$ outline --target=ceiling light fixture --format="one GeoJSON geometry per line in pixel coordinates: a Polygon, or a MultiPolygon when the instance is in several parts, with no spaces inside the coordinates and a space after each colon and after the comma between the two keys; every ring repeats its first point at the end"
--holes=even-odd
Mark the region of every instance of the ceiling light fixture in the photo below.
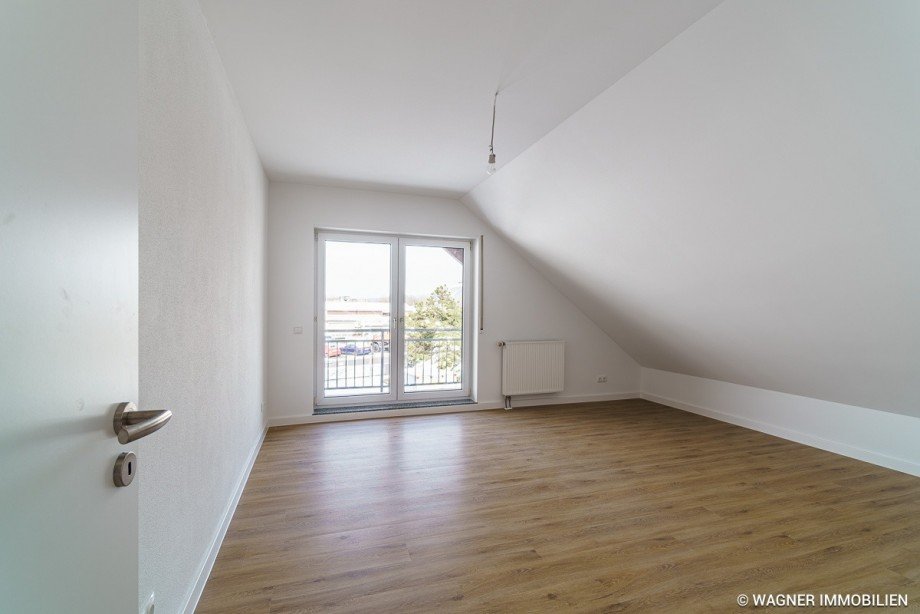
{"type": "Polygon", "coordinates": [[[496,106],[498,91],[496,91],[493,100],[493,106],[492,125],[488,159],[487,174],[491,175],[495,173],[497,169],[496,164],[496,156],[494,152],[494,132],[495,128],[496,106]]]}

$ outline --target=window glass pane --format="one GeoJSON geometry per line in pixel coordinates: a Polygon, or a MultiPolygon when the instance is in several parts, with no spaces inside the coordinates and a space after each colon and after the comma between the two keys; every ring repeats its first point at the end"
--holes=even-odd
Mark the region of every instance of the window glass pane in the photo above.
{"type": "Polygon", "coordinates": [[[389,335],[391,320],[391,246],[386,243],[333,241],[327,239],[325,246],[324,360],[323,384],[326,397],[384,394],[390,393],[390,340],[389,335]]]}
{"type": "Polygon", "coordinates": [[[404,280],[405,295],[403,339],[405,348],[403,363],[405,392],[431,392],[463,389],[463,292],[464,250],[460,248],[409,245],[405,247],[404,280]]]}

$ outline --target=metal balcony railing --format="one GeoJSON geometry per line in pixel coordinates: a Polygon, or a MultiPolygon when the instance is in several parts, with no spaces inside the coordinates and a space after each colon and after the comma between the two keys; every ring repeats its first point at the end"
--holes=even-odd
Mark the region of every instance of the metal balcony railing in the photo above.
{"type": "Polygon", "coordinates": [[[439,387],[446,389],[459,386],[461,382],[462,362],[462,329],[450,328],[406,328],[405,333],[405,385],[407,390],[422,387],[430,388],[439,387]]]}
{"type": "Polygon", "coordinates": [[[326,330],[324,345],[325,367],[324,387],[327,394],[343,393],[352,394],[362,389],[368,394],[388,392],[390,383],[390,360],[389,356],[390,332],[388,328],[345,329],[326,330]]]}
{"type": "MultiPolygon", "coordinates": [[[[325,331],[324,350],[325,361],[324,376],[324,386],[327,395],[342,395],[386,393],[390,390],[391,378],[390,330],[385,328],[362,328],[329,330],[325,331]]],[[[406,328],[404,332],[404,378],[406,391],[460,388],[462,368],[462,330],[454,328],[406,328]]]]}

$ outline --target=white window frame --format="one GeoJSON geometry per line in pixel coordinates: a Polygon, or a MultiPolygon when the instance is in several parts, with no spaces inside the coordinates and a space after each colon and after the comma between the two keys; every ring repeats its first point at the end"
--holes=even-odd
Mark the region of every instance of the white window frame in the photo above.
{"type": "Polygon", "coordinates": [[[314,402],[315,406],[358,405],[396,402],[397,396],[392,374],[397,357],[395,352],[394,341],[397,331],[397,316],[394,307],[397,291],[393,284],[398,275],[398,242],[396,237],[389,235],[318,231],[316,235],[316,293],[315,316],[316,327],[314,334],[315,391],[314,402]],[[325,395],[325,317],[325,241],[385,244],[390,245],[390,303],[391,307],[389,332],[390,340],[390,362],[391,380],[389,393],[361,395],[331,396],[325,395]]]}
{"type": "Polygon", "coordinates": [[[400,401],[420,401],[440,399],[469,399],[471,394],[472,337],[471,330],[473,325],[472,298],[473,292],[472,283],[471,240],[457,240],[428,237],[398,237],[399,253],[398,263],[399,271],[398,305],[399,309],[399,351],[398,396],[400,401]],[[462,342],[461,388],[457,390],[404,392],[405,384],[405,359],[403,355],[404,343],[402,338],[404,334],[405,308],[405,292],[404,283],[406,272],[405,268],[406,264],[405,251],[407,246],[441,247],[463,249],[463,291],[461,299],[463,315],[461,338],[462,342]]]}
{"type": "Polygon", "coordinates": [[[472,275],[472,240],[435,237],[317,230],[316,235],[315,303],[314,358],[314,404],[319,407],[340,406],[471,399],[471,389],[473,357],[472,329],[474,321],[472,275]],[[325,241],[386,244],[390,245],[390,387],[389,393],[346,396],[325,396],[325,271],[325,241]],[[405,248],[409,246],[447,247],[463,249],[462,340],[461,388],[454,390],[405,392],[404,324],[405,320],[405,248]]]}

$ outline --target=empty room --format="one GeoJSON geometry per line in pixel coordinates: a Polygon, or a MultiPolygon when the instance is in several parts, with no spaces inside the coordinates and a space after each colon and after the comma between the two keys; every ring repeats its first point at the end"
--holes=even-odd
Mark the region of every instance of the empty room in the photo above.
{"type": "Polygon", "coordinates": [[[897,0],[0,0],[0,580],[0,613],[165,614],[920,611],[920,1],[897,0]]]}

